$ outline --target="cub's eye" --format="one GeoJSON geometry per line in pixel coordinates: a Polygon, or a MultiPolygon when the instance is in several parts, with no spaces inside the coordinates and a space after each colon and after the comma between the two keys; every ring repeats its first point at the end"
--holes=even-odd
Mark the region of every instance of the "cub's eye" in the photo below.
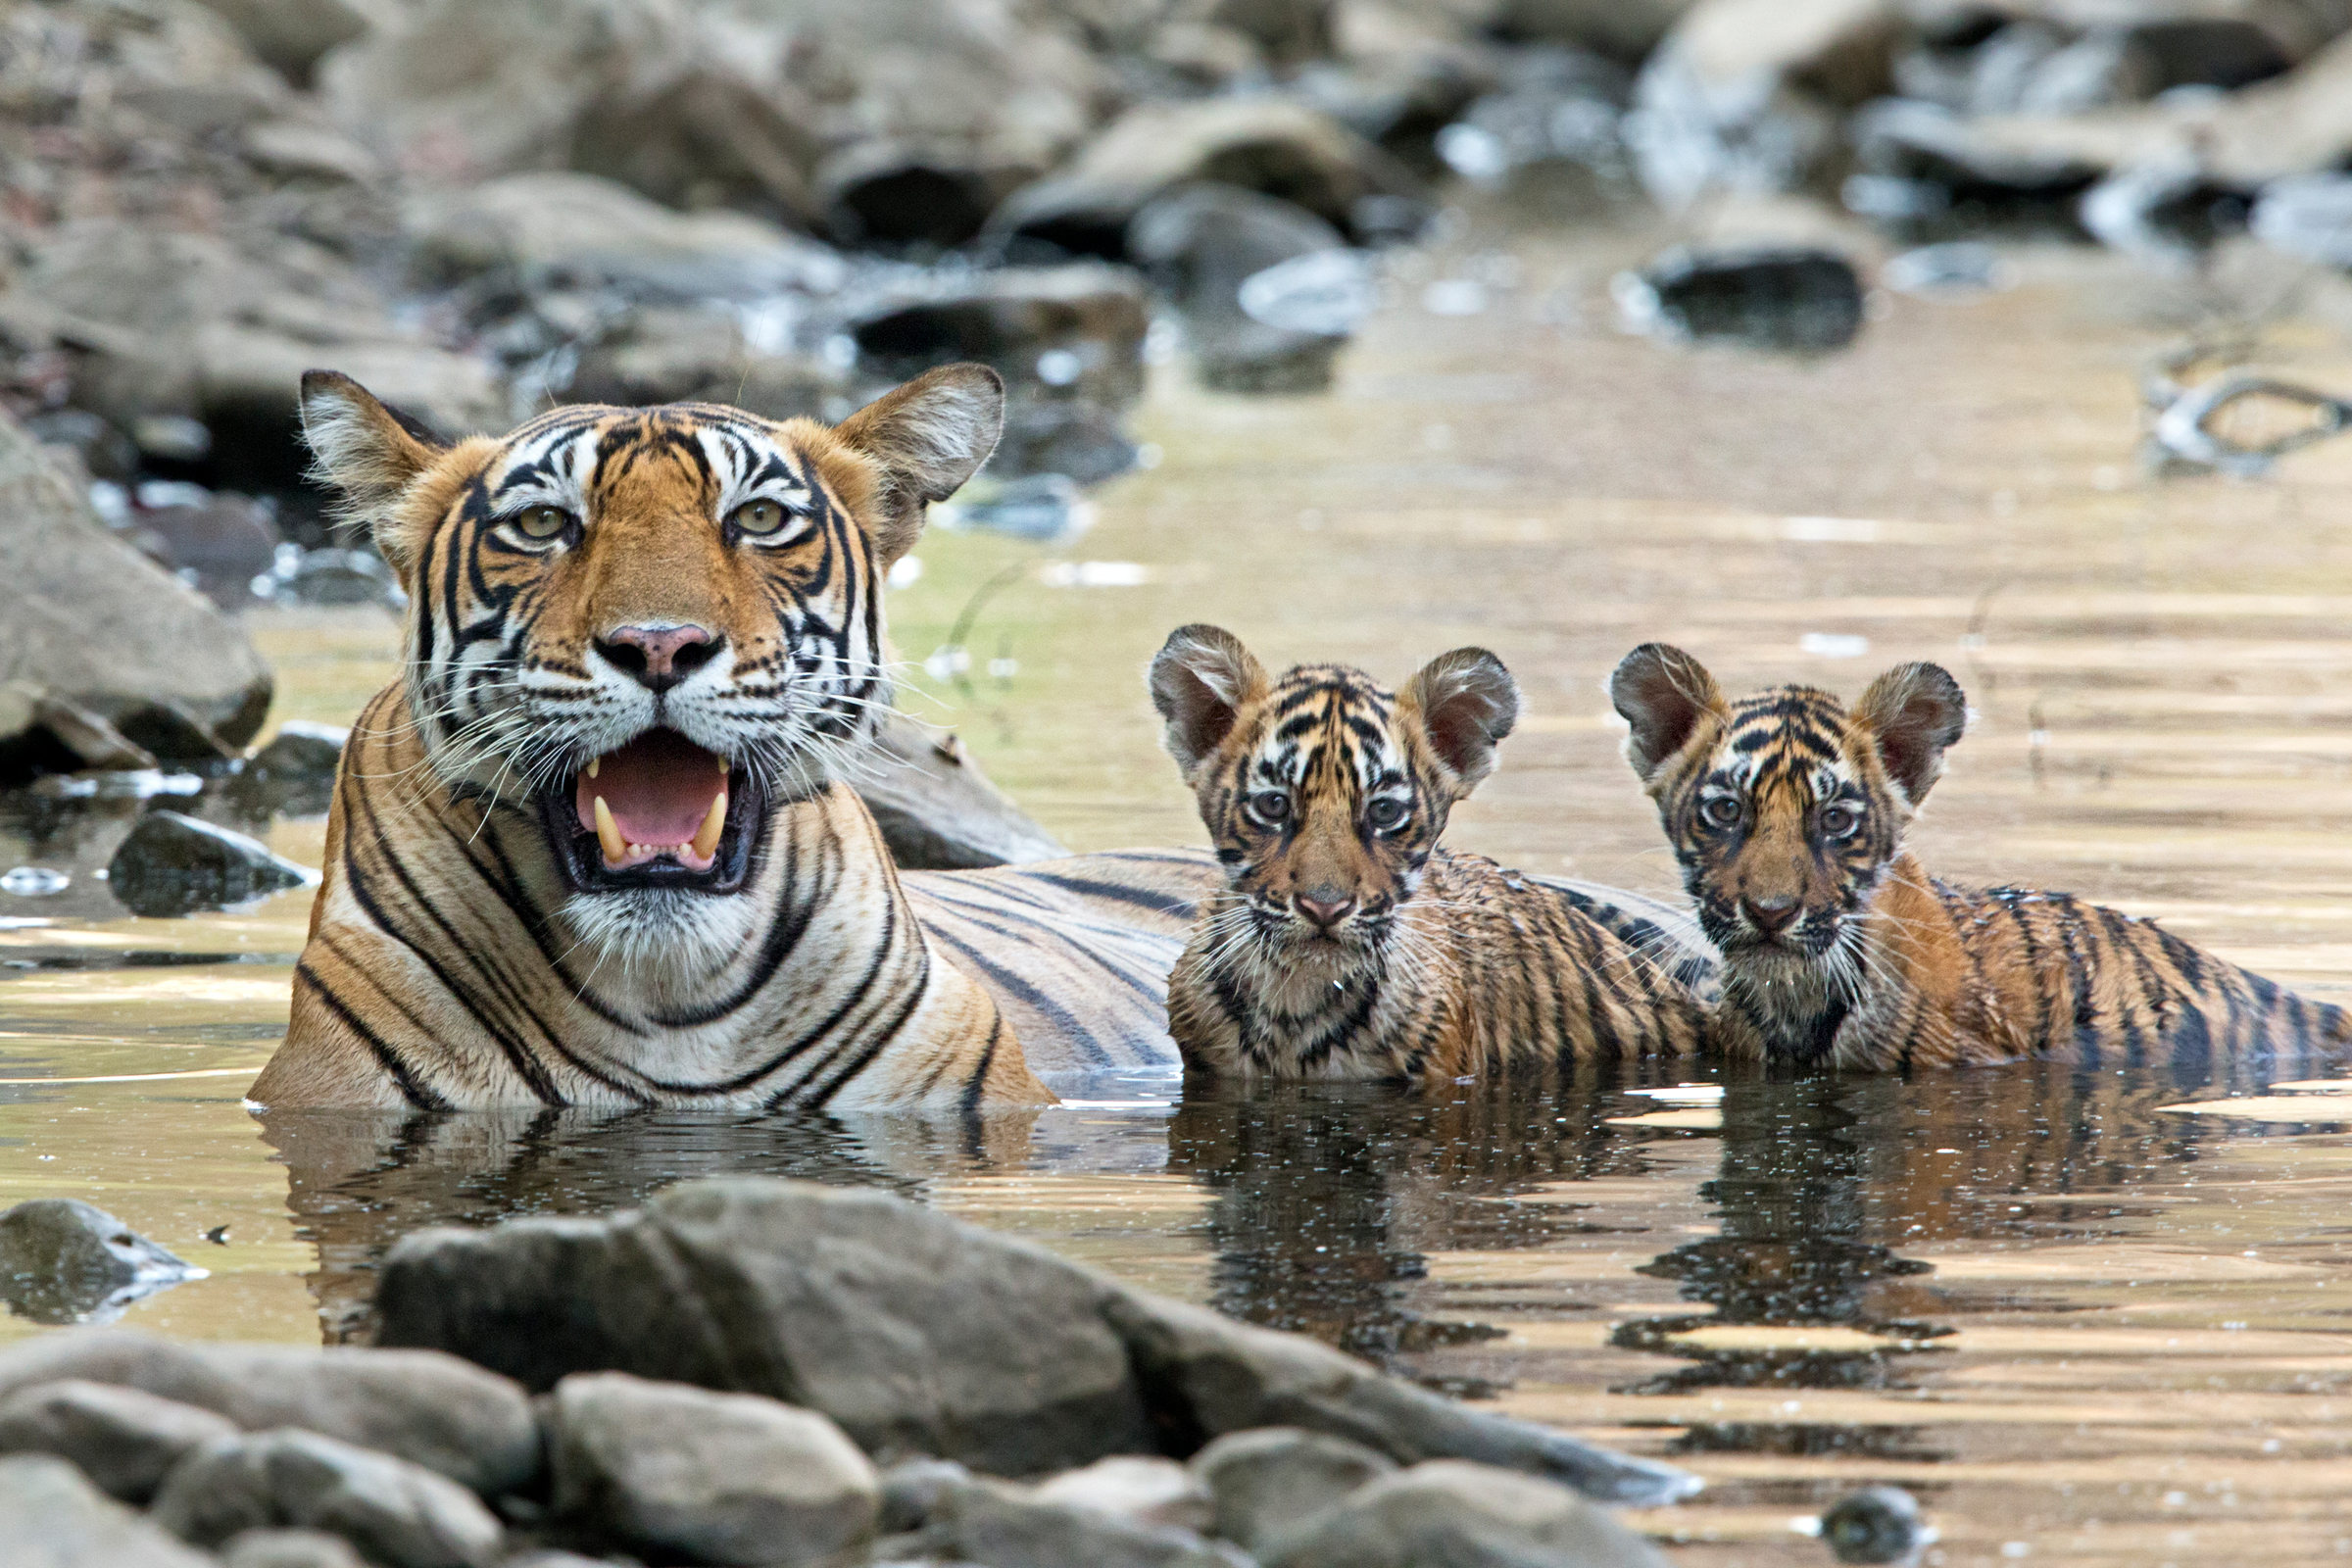
{"type": "Polygon", "coordinates": [[[526,509],[508,520],[514,531],[526,539],[536,542],[552,541],[565,533],[574,521],[571,514],[562,508],[550,505],[541,505],[526,509]]]}
{"type": "Polygon", "coordinates": [[[779,502],[766,499],[756,499],[744,503],[733,510],[727,520],[738,533],[754,537],[773,535],[783,530],[792,515],[779,502]]]}
{"type": "Polygon", "coordinates": [[[1736,798],[1729,796],[1715,796],[1702,803],[1699,813],[1704,823],[1719,828],[1731,828],[1739,825],[1743,815],[1742,804],[1736,798]]]}
{"type": "Polygon", "coordinates": [[[1259,791],[1249,797],[1248,806],[1250,812],[1261,822],[1269,826],[1278,825],[1288,820],[1291,813],[1291,803],[1287,794],[1280,791],[1259,791]]]}
{"type": "Polygon", "coordinates": [[[1859,808],[1849,804],[1833,803],[1821,808],[1818,819],[1821,832],[1826,838],[1840,839],[1850,836],[1860,827],[1862,814],[1859,808]]]}
{"type": "Polygon", "coordinates": [[[1376,831],[1386,832],[1393,831],[1405,823],[1410,813],[1408,803],[1397,797],[1383,797],[1371,801],[1365,808],[1365,819],[1368,825],[1376,831]]]}

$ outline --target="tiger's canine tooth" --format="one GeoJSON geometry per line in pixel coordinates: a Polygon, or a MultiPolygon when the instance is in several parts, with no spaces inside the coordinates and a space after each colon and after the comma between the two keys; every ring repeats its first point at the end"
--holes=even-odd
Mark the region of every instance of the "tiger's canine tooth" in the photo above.
{"type": "Polygon", "coordinates": [[[714,854],[723,830],[728,805],[728,796],[723,787],[715,796],[703,823],[694,836],[690,846],[697,858],[710,859],[714,854]]]}
{"type": "Polygon", "coordinates": [[[586,769],[587,779],[594,780],[598,777],[601,766],[601,756],[592,759],[586,769]]]}
{"type": "Polygon", "coordinates": [[[622,838],[612,814],[602,794],[594,798],[593,810],[597,834],[605,860],[609,866],[616,866],[627,858],[628,846],[622,838]]]}

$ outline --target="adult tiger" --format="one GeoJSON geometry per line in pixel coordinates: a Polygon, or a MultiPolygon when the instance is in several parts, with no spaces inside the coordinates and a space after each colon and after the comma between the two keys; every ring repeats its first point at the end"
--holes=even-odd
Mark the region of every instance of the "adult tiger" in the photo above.
{"type": "Polygon", "coordinates": [[[1626,755],[1656,804],[1704,931],[1724,955],[1717,1037],[1732,1052],[1877,1070],[2001,1061],[2035,1054],[2094,1064],[2161,1059],[2196,1068],[2266,1054],[2283,1062],[2316,1059],[2352,1036],[2352,1023],[2338,1006],[2309,1001],[2140,920],[2067,895],[2011,888],[1973,891],[1928,877],[1903,836],[1965,726],[1965,698],[1950,674],[1933,663],[1906,663],[1877,678],[1850,711],[1832,694],[1804,686],[1779,686],[1731,704],[1699,662],[1679,649],[1652,643],[1628,654],[1611,678],[1612,703],[1631,725],[1626,755]]]}
{"type": "Polygon", "coordinates": [[[1148,676],[1169,750],[1196,798],[1230,883],[1206,906],[1169,981],[1169,1024],[1189,1066],[1211,1075],[1276,1078],[1446,1080],[1521,1067],[1689,1054],[1701,1044],[1706,967],[1677,930],[1679,919],[1628,894],[1538,880],[1438,845],[1451,808],[1486,777],[1520,710],[1516,684],[1494,654],[1470,647],[1440,656],[1394,693],[1353,667],[1312,663],[1271,677],[1235,636],[1215,626],[1190,625],[1172,632],[1148,676]]]}
{"type": "Polygon", "coordinates": [[[1096,856],[1020,870],[900,879],[865,808],[837,775],[887,700],[880,583],[921,530],[925,505],[954,491],[991,453],[1002,418],[1002,382],[986,368],[956,365],[911,381],[832,429],[704,405],[560,408],[504,436],[441,446],[339,373],[305,375],[302,416],[321,470],[372,529],[410,594],[404,673],[360,717],[335,789],[322,886],[296,977],[289,1036],[250,1092],[265,1106],[706,1105],[949,1108],[1045,1103],[1054,1098],[1033,1070],[1167,1059],[1160,990],[1194,902],[1214,880],[1204,856],[1096,856]],[[1038,1030],[1026,1054],[1006,1015],[1038,1030]]]}

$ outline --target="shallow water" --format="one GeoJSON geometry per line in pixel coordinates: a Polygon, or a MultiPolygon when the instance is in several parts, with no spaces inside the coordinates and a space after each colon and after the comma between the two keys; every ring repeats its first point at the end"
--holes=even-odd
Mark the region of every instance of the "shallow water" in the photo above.
{"type": "MultiPolygon", "coordinates": [[[[238,1096],[280,1033],[308,896],[183,921],[122,919],[91,873],[128,818],[107,807],[0,818],[0,861],[75,869],[67,894],[1,903],[0,960],[0,1197],[85,1197],[213,1272],[132,1306],[123,1322],[186,1337],[314,1340],[363,1327],[370,1262],[419,1224],[611,1206],[693,1173],[763,1170],[888,1185],[1174,1294],[1309,1332],[1522,1413],[1689,1465],[1711,1482],[1695,1504],[1637,1516],[1699,1565],[1825,1562],[1788,1521],[1872,1480],[1912,1487],[1943,1530],[1942,1562],[2214,1563],[2352,1556],[2338,1502],[2352,1395],[2343,1212],[2352,1185],[2352,1099],[2320,1086],[2034,1067],[1899,1081],[1683,1074],[1521,1092],[1334,1092],[1175,1104],[1175,1084],[1151,1077],[1090,1085],[1062,1108],[977,1128],[683,1117],[251,1118],[238,1096]],[[2239,1117],[2166,1108],[2271,1091],[2239,1117]]],[[[1672,875],[1597,688],[1624,650],[1655,636],[1690,647],[1733,688],[1799,677],[1848,691],[1905,658],[1946,662],[1980,710],[1915,840],[1933,869],[2100,896],[2320,996],[2351,990],[2352,442],[2311,449],[2260,483],[2141,478],[2134,373],[2204,304],[2275,295],[2266,282],[2157,283],[2084,252],[2018,252],[2019,290],[1961,302],[1886,301],[1850,354],[1810,362],[1665,348],[1612,330],[1606,279],[1667,236],[1621,227],[1497,236],[1430,261],[1349,355],[1331,398],[1249,401],[1200,395],[1162,373],[1140,423],[1165,461],[1101,493],[1101,525],[1064,556],[1146,567],[1141,585],[1054,587],[1030,546],[938,534],[892,612],[910,676],[997,776],[1074,847],[1201,840],[1154,737],[1139,670],[1170,625],[1216,619],[1267,657],[1354,659],[1390,676],[1457,642],[1490,645],[1520,674],[1532,711],[1452,841],[1525,867],[1664,892],[1672,875]],[[984,586],[966,686],[919,668],[984,586]],[[1490,294],[1483,316],[1433,317],[1416,306],[1420,281],[1477,275],[1490,294]]],[[[360,611],[257,620],[283,680],[279,716],[345,721],[390,669],[392,622],[360,611]]],[[[2272,325],[2270,362],[2318,386],[2352,387],[2342,333],[2309,313],[2272,325]]],[[[269,828],[274,848],[316,865],[322,823],[294,817],[269,828]]]]}

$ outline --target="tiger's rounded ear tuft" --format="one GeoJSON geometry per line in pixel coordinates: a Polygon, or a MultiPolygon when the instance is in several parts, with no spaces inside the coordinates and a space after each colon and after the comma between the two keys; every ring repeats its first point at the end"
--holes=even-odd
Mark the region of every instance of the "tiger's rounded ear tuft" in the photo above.
{"type": "Polygon", "coordinates": [[[390,409],[349,376],[333,370],[314,369],[304,372],[300,385],[300,413],[305,440],[315,457],[314,475],[343,494],[345,516],[369,523],[379,553],[406,578],[414,553],[387,511],[407,487],[448,449],[417,420],[390,409]]]}
{"type": "Polygon", "coordinates": [[[1856,705],[1853,717],[1872,735],[1886,772],[1914,808],[1921,803],[1941,774],[1944,753],[1964,735],[1967,717],[1965,694],[1953,676],[1937,664],[1922,662],[1903,664],[1877,677],[1856,705]]]}
{"type": "Polygon", "coordinates": [[[1231,733],[1243,707],[1263,697],[1268,683],[1261,665],[1235,635],[1216,626],[1195,622],[1172,631],[1149,668],[1148,683],[1154,707],[1164,722],[1163,744],[1188,783],[1196,782],[1198,769],[1231,733]]]}
{"type": "Polygon", "coordinates": [[[888,568],[912,547],[924,526],[927,505],[953,495],[983,466],[996,448],[1004,423],[1004,382],[995,368],[963,362],[938,368],[900,386],[850,416],[834,429],[837,439],[874,462],[878,476],[873,532],[882,564],[888,568]]]}
{"type": "Polygon", "coordinates": [[[1663,765],[1689,743],[1704,716],[1724,716],[1728,711],[1718,685],[1702,664],[1686,651],[1661,643],[1648,643],[1628,654],[1613,672],[1608,685],[1612,706],[1632,726],[1624,754],[1644,784],[1655,782],[1663,765]]]}
{"type": "Polygon", "coordinates": [[[1439,656],[1412,676],[1399,692],[1400,702],[1416,710],[1438,759],[1455,779],[1455,799],[1464,798],[1493,771],[1496,747],[1514,729],[1520,710],[1520,695],[1515,681],[1497,656],[1482,648],[1465,647],[1439,656]]]}

